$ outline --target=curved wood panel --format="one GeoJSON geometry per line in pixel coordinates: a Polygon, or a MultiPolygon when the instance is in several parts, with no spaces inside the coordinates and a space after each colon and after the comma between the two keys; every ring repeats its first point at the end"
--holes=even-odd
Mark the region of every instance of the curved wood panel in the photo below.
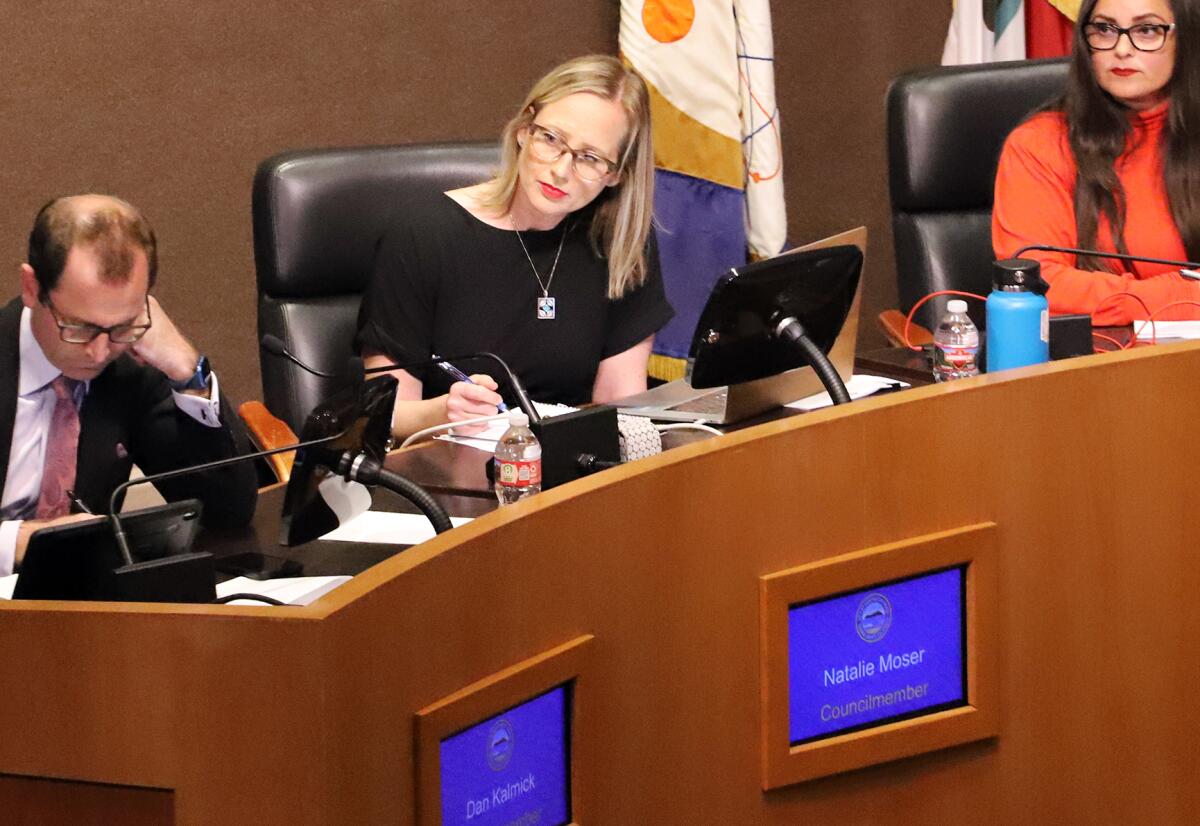
{"type": "Polygon", "coordinates": [[[1198,522],[1188,496],[1200,448],[1188,435],[1200,403],[1200,343],[1096,356],[884,396],[740,431],[572,483],[493,513],[376,566],[308,608],[0,605],[0,647],[10,665],[0,675],[9,702],[0,713],[0,772],[174,789],[177,823],[416,823],[414,746],[418,711],[545,652],[590,634],[588,724],[604,738],[573,771],[588,790],[587,824],[1021,822],[1187,822],[1198,805],[1194,755],[1197,613],[1188,609],[1200,583],[1194,552],[1198,522]],[[767,792],[761,791],[760,577],[878,546],[988,522],[995,526],[998,737],[767,792]]]}

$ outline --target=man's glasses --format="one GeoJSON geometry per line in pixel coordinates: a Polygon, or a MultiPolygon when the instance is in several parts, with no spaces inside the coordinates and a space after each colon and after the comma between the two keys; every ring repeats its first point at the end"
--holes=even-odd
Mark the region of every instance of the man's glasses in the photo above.
{"type": "Polygon", "coordinates": [[[1135,49],[1145,52],[1154,52],[1162,49],[1170,32],[1175,29],[1175,24],[1165,24],[1143,23],[1126,28],[1120,27],[1108,22],[1089,22],[1084,27],[1085,39],[1091,49],[1101,51],[1111,50],[1116,47],[1122,35],[1126,35],[1135,49]]]}
{"type": "Polygon", "coordinates": [[[562,136],[549,129],[534,123],[528,126],[530,151],[541,162],[551,163],[556,161],[565,154],[571,154],[573,168],[577,176],[582,180],[593,183],[601,180],[606,176],[617,171],[617,164],[589,150],[580,150],[571,148],[562,136]]]}
{"type": "Polygon", "coordinates": [[[152,324],[148,295],[145,300],[145,323],[121,324],[110,327],[103,327],[88,323],[64,323],[48,296],[42,302],[48,308],[60,331],[60,337],[63,342],[75,344],[89,344],[101,334],[107,334],[111,342],[122,344],[134,343],[140,340],[150,328],[152,324]]]}

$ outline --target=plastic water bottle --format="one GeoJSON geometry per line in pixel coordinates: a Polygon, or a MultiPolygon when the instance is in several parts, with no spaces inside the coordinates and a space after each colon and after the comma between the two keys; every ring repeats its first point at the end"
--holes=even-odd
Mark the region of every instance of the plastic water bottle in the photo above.
{"type": "Polygon", "coordinates": [[[993,289],[986,302],[986,317],[987,369],[990,372],[1049,361],[1049,319],[1048,304],[1045,294],[1050,286],[1041,278],[1039,261],[1027,259],[1007,259],[994,262],[993,289]]]}
{"type": "Polygon", "coordinates": [[[541,490],[541,447],[536,437],[530,429],[527,413],[519,410],[509,412],[509,427],[499,440],[495,452],[495,479],[494,488],[499,502],[502,506],[536,494],[541,490]]]}
{"type": "Polygon", "coordinates": [[[937,326],[934,336],[935,353],[934,364],[934,376],[936,381],[941,382],[978,375],[979,332],[967,314],[966,301],[955,299],[947,302],[947,311],[937,326]]]}

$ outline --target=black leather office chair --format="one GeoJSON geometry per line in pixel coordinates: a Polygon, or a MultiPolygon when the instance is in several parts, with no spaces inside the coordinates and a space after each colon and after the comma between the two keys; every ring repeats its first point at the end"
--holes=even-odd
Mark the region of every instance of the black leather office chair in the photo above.
{"type": "MultiPolygon", "coordinates": [[[[498,168],[499,148],[494,142],[479,142],[291,151],[268,158],[259,165],[254,179],[252,199],[254,246],[257,279],[259,335],[273,334],[302,361],[325,372],[344,373],[349,367],[358,306],[370,275],[376,244],[395,216],[417,197],[489,179],[498,168]]],[[[347,382],[317,377],[260,348],[264,401],[268,409],[298,433],[310,409],[347,382]]]]}
{"type": "MultiPolygon", "coordinates": [[[[984,295],[990,291],[992,252],[990,227],[996,167],[1005,137],[1030,113],[1064,90],[1068,61],[1056,59],[939,68],[908,73],[893,81],[887,95],[889,179],[899,301],[904,314],[924,295],[942,289],[961,289],[984,295]]],[[[924,304],[914,319],[931,330],[944,311],[945,297],[924,304]]],[[[983,313],[971,306],[971,317],[982,327],[983,313]]]]}

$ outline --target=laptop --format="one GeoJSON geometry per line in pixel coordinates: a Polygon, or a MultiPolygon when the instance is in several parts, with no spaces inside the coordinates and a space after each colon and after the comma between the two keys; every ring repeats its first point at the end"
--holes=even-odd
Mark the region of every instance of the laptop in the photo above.
{"type": "Polygon", "coordinates": [[[733,268],[717,282],[698,321],[690,349],[688,376],[615,402],[621,412],[659,420],[732,424],[824,390],[819,377],[792,346],[771,336],[771,317],[779,313],[797,317],[845,382],[851,378],[855,351],[867,233],[864,226],[740,267],[733,268]]]}
{"type": "MultiPolygon", "coordinates": [[[[93,520],[81,521],[40,529],[31,535],[13,594],[14,599],[106,600],[125,598],[114,574],[124,563],[116,543],[111,522],[104,516],[93,520]]],[[[199,501],[192,499],[121,513],[121,522],[136,566],[152,570],[162,559],[188,557],[198,529],[202,507],[199,501]]]]}

